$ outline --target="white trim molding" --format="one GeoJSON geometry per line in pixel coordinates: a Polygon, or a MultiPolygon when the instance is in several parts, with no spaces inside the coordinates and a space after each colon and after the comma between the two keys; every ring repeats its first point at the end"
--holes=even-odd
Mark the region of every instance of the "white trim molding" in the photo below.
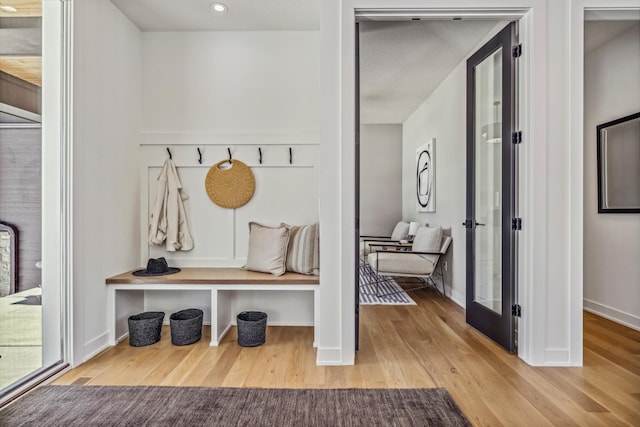
{"type": "Polygon", "coordinates": [[[634,315],[620,310],[588,299],[584,299],[584,310],[623,325],[636,330],[640,331],[640,317],[634,315]]]}

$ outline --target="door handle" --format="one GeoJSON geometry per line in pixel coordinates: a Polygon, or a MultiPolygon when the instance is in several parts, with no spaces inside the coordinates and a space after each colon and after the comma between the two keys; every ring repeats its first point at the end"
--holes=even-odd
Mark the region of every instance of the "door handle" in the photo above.
{"type": "Polygon", "coordinates": [[[485,226],[487,225],[483,223],[479,223],[471,220],[466,220],[461,224],[466,228],[473,228],[474,224],[477,226],[485,226]]]}

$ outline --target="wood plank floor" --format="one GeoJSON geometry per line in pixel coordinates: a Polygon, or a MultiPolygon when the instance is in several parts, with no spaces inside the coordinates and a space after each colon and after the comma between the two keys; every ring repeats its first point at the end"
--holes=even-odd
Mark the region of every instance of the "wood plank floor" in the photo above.
{"type": "Polygon", "coordinates": [[[235,330],[230,332],[219,347],[208,347],[210,330],[205,327],[202,341],[191,346],[177,347],[171,345],[169,329],[164,329],[161,342],[149,347],[133,348],[125,340],[56,380],[55,384],[114,385],[144,385],[315,388],[365,387],[370,388],[445,387],[474,425],[534,426],[557,425],[593,426],[640,425],[640,333],[589,313],[584,313],[584,368],[534,368],[506,352],[465,323],[464,310],[451,301],[442,299],[431,289],[411,293],[418,306],[361,306],[361,346],[355,366],[315,366],[315,351],[312,347],[313,331],[306,327],[268,327],[266,344],[255,348],[243,348],[237,345],[235,330]]]}

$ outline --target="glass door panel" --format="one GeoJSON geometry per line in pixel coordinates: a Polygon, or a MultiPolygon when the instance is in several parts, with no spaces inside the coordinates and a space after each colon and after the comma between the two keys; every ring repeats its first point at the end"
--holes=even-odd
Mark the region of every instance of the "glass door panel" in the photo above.
{"type": "Polygon", "coordinates": [[[502,309],[501,241],[502,237],[501,227],[502,165],[502,140],[503,126],[501,118],[502,80],[502,48],[500,48],[476,66],[475,75],[475,184],[475,238],[474,301],[500,314],[502,309]]]}

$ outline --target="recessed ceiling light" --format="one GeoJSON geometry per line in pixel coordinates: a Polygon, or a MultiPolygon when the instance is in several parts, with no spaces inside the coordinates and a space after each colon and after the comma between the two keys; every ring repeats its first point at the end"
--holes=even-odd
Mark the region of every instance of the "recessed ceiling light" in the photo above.
{"type": "Polygon", "coordinates": [[[226,12],[228,8],[227,7],[225,4],[215,2],[211,4],[211,9],[216,13],[217,13],[221,14],[226,12]]]}
{"type": "Polygon", "coordinates": [[[17,9],[14,7],[13,6],[1,5],[0,8],[1,9],[6,12],[13,12],[11,13],[17,12],[17,9]]]}

